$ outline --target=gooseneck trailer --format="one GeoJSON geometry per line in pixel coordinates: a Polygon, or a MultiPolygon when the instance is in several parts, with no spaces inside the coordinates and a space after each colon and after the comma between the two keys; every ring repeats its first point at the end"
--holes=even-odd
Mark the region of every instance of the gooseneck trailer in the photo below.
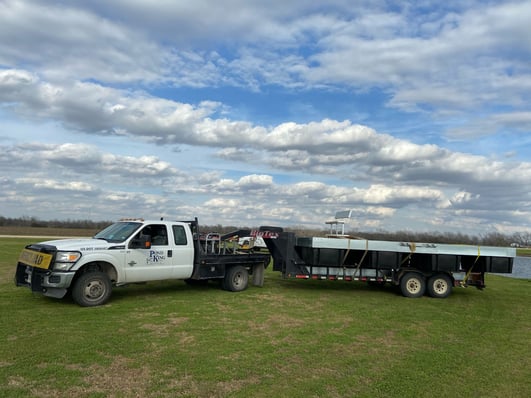
{"type": "Polygon", "coordinates": [[[367,240],[338,235],[331,237],[299,237],[278,227],[262,227],[256,231],[241,230],[223,235],[215,233],[201,234],[197,219],[190,221],[173,221],[132,219],[114,223],[89,239],[72,239],[49,241],[31,244],[25,247],[18,260],[14,283],[49,297],[61,298],[70,292],[74,301],[83,306],[96,306],[108,302],[113,287],[159,280],[181,279],[191,283],[219,280],[225,290],[238,291],[246,289],[251,275],[253,286],[263,286],[264,270],[273,258],[273,271],[280,271],[285,278],[328,280],[363,281],[381,285],[389,283],[399,287],[405,297],[420,297],[426,293],[435,298],[446,298],[455,286],[475,286],[480,289],[485,287],[485,273],[511,273],[516,250],[512,248],[367,240]],[[241,250],[236,243],[240,237],[261,237],[270,253],[241,250]]]}
{"type": "Polygon", "coordinates": [[[324,280],[361,281],[381,285],[388,283],[399,287],[404,296],[413,298],[420,297],[427,293],[431,297],[444,298],[451,294],[453,287],[475,286],[480,289],[485,288],[485,273],[511,273],[516,250],[512,248],[449,244],[399,242],[357,239],[353,239],[347,236],[317,237],[298,237],[292,232],[285,232],[280,228],[263,227],[253,233],[263,238],[273,258],[273,270],[281,272],[283,277],[288,278],[324,280]]]}

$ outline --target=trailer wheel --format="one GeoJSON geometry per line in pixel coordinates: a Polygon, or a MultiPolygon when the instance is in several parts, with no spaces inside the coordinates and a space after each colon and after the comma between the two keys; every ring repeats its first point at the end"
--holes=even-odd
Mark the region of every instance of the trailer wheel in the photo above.
{"type": "Polygon", "coordinates": [[[427,287],[429,295],[434,298],[446,298],[451,294],[452,290],[452,282],[449,276],[445,274],[438,274],[431,277],[428,281],[428,285],[427,287]]]}
{"type": "Polygon", "coordinates": [[[99,271],[90,271],[92,272],[87,272],[79,276],[74,285],[72,291],[72,297],[75,302],[81,306],[88,307],[102,305],[108,301],[112,292],[112,284],[107,274],[99,271]]]}
{"type": "Polygon", "coordinates": [[[249,275],[247,269],[241,266],[236,266],[228,268],[225,277],[223,281],[223,288],[226,290],[236,292],[245,290],[248,286],[249,275]]]}
{"type": "Polygon", "coordinates": [[[400,287],[402,295],[406,297],[412,298],[416,298],[421,297],[425,294],[426,284],[425,278],[421,274],[414,272],[408,272],[401,277],[400,283],[400,287]]]}

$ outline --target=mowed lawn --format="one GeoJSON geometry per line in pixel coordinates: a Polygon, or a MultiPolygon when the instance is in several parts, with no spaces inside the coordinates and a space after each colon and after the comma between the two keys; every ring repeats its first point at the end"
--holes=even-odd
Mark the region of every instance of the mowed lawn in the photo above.
{"type": "Polygon", "coordinates": [[[225,292],[215,282],[207,286],[188,286],[183,281],[162,282],[116,288],[108,305],[92,308],[80,308],[69,299],[55,300],[32,294],[28,289],[14,287],[13,278],[17,257],[23,246],[36,239],[2,238],[0,245],[0,397],[374,397],[527,397],[531,395],[531,281],[488,275],[486,290],[458,289],[447,299],[405,299],[393,288],[373,288],[361,283],[284,280],[269,268],[263,288],[252,287],[241,293],[225,292]]]}

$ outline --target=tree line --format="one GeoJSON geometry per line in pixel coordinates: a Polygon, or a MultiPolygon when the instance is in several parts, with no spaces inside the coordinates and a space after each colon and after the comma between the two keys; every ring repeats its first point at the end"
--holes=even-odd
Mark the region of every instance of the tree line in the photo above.
{"type": "Polygon", "coordinates": [[[20,227],[43,228],[54,228],[77,229],[88,229],[92,230],[97,229],[102,229],[113,222],[110,221],[73,220],[71,219],[63,220],[46,220],[48,221],[41,220],[35,217],[31,217],[25,216],[17,218],[11,218],[0,216],[0,226],[5,227],[20,227]]]}
{"type": "MultiPolygon", "coordinates": [[[[520,232],[512,234],[504,234],[497,232],[489,232],[478,235],[470,235],[458,232],[430,232],[398,231],[392,232],[381,230],[376,232],[352,231],[347,231],[346,234],[351,237],[363,239],[408,242],[420,242],[498,246],[510,246],[527,247],[531,246],[531,232],[520,232]]],[[[35,217],[24,216],[17,218],[12,218],[0,216],[0,226],[7,227],[57,228],[99,230],[113,223],[109,221],[76,220],[72,219],[62,220],[41,220],[35,217]]],[[[329,232],[325,229],[311,229],[301,226],[296,226],[283,229],[287,231],[295,232],[299,236],[323,236],[329,232]]],[[[254,229],[250,227],[223,226],[219,225],[200,225],[202,231],[225,233],[240,229],[254,229]]]]}

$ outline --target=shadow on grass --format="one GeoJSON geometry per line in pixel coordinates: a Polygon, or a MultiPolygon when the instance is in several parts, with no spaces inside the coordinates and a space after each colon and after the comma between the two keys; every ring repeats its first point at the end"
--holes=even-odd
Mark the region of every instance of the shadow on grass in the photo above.
{"type": "MultiPolygon", "coordinates": [[[[403,297],[398,287],[388,283],[382,286],[356,281],[303,280],[291,279],[284,279],[279,276],[267,275],[263,287],[248,286],[247,294],[258,295],[267,292],[268,294],[281,296],[293,292],[309,295],[313,292],[321,294],[326,293],[350,294],[360,297],[380,294],[384,297],[403,297]]],[[[179,300],[190,300],[200,295],[210,295],[204,299],[215,299],[219,294],[236,295],[241,293],[223,291],[219,279],[201,283],[190,283],[180,280],[172,281],[157,281],[113,287],[112,295],[107,305],[130,301],[144,301],[148,299],[179,300]]],[[[45,305],[64,306],[78,306],[73,300],[70,293],[62,299],[56,299],[34,294],[34,299],[42,299],[45,305]]],[[[452,294],[449,299],[453,298],[465,297],[472,293],[476,293],[477,288],[454,288],[452,294]]]]}
{"type": "Polygon", "coordinates": [[[178,280],[174,281],[157,281],[135,284],[131,284],[122,286],[114,287],[110,302],[115,302],[131,298],[137,298],[153,296],[162,297],[169,296],[173,297],[178,294],[184,295],[196,292],[216,291],[222,289],[217,281],[211,281],[207,283],[191,283],[189,284],[184,281],[178,280]]]}
{"type": "Polygon", "coordinates": [[[390,284],[380,285],[368,284],[370,283],[355,281],[341,281],[319,280],[307,280],[287,279],[272,277],[266,279],[265,286],[274,285],[282,289],[290,289],[306,291],[349,291],[362,293],[367,292],[382,292],[382,294],[401,295],[398,287],[390,284]]]}
{"type": "MultiPolygon", "coordinates": [[[[157,281],[119,286],[113,287],[112,294],[109,301],[105,305],[111,304],[132,299],[143,299],[151,297],[164,298],[173,298],[177,295],[181,295],[187,297],[195,292],[208,295],[207,291],[216,291],[221,290],[219,283],[212,281],[207,284],[193,284],[189,285],[185,282],[181,280],[175,280],[173,281],[157,281]]],[[[39,300],[44,305],[57,306],[64,307],[77,306],[73,299],[70,290],[64,298],[60,299],[49,297],[36,293],[29,292],[33,300],[39,300]]]]}

